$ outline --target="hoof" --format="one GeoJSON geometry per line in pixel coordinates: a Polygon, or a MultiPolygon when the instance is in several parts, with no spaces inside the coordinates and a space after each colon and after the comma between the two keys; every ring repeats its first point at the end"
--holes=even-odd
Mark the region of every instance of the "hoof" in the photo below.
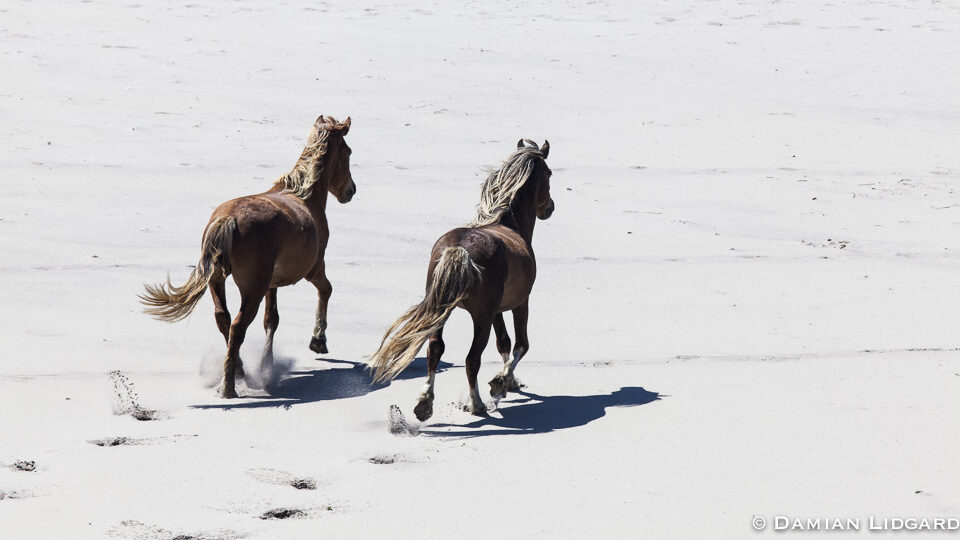
{"type": "Polygon", "coordinates": [[[414,410],[415,415],[419,421],[423,422],[427,420],[432,416],[433,412],[432,401],[423,400],[425,401],[419,401],[414,410]]]}
{"type": "Polygon", "coordinates": [[[489,382],[490,388],[490,396],[498,400],[506,397],[507,390],[506,381],[503,375],[501,374],[496,376],[489,382]]]}
{"type": "Polygon", "coordinates": [[[225,399],[233,399],[239,397],[235,389],[233,388],[228,389],[224,388],[221,393],[221,397],[225,399]]]}
{"type": "Polygon", "coordinates": [[[263,387],[269,393],[275,393],[279,388],[279,377],[276,370],[268,369],[261,369],[259,373],[260,375],[260,380],[263,387]]]}
{"type": "Polygon", "coordinates": [[[486,405],[481,402],[477,403],[466,403],[462,405],[463,410],[470,413],[474,415],[483,417],[487,416],[487,409],[486,405]]]}
{"type": "Polygon", "coordinates": [[[505,376],[502,374],[497,374],[489,383],[491,388],[490,392],[491,396],[497,399],[501,399],[505,397],[508,392],[519,392],[525,385],[521,384],[513,375],[505,376]]]}
{"type": "Polygon", "coordinates": [[[328,350],[326,344],[326,337],[318,338],[315,337],[311,339],[309,347],[313,352],[320,354],[327,354],[328,350]]]}

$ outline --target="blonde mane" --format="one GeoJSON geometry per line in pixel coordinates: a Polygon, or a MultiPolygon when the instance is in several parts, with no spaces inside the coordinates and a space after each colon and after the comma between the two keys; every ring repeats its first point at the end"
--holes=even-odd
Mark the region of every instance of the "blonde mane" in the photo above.
{"type": "Polygon", "coordinates": [[[314,184],[319,180],[323,167],[323,159],[327,151],[327,143],[331,127],[337,126],[337,121],[331,117],[326,117],[328,122],[317,127],[312,135],[293,169],[276,180],[274,184],[283,186],[283,192],[293,194],[299,198],[305,200],[311,196],[314,184]]]}
{"type": "Polygon", "coordinates": [[[499,222],[503,215],[510,211],[510,206],[519,191],[533,173],[536,163],[535,159],[544,157],[534,141],[523,139],[525,145],[507,158],[499,169],[490,172],[483,184],[477,217],[467,226],[472,227],[478,227],[499,222]]]}

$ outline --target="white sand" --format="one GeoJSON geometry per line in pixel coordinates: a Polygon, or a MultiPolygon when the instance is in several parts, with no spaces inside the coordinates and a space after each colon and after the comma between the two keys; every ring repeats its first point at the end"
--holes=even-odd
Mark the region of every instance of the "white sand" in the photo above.
{"type": "MultiPolygon", "coordinates": [[[[255,0],[224,4],[0,3],[0,493],[0,537],[7,538],[438,538],[751,538],[753,517],[867,518],[960,516],[960,424],[960,272],[960,193],[959,9],[951,2],[687,2],[498,3],[304,6],[255,0]],[[142,314],[136,298],[143,281],[183,280],[199,256],[199,238],[211,210],[225,199],[261,191],[295,162],[312,121],[320,114],[352,118],[353,174],[360,192],[348,206],[329,203],[330,355],[320,359],[308,350],[316,293],[307,282],[280,290],[278,350],[295,368],[280,397],[223,401],[205,383],[225,352],[206,298],[186,324],[164,325],[142,314]],[[466,313],[456,313],[445,332],[447,368],[438,376],[436,412],[417,437],[394,437],[387,430],[388,407],[398,403],[411,421],[424,364],[387,387],[372,387],[358,368],[392,320],[421,296],[427,255],[436,236],[472,219],[483,169],[507,156],[519,138],[550,139],[556,214],[535,229],[539,274],[531,302],[530,351],[517,370],[530,395],[512,395],[487,419],[472,417],[455,406],[467,394],[463,360],[470,338],[466,313]],[[113,369],[125,371],[144,406],[165,416],[149,423],[113,414],[113,369]],[[303,510],[302,519],[262,520],[258,516],[277,507],[303,510]],[[122,436],[140,444],[101,448],[88,441],[122,436]],[[298,478],[313,479],[317,490],[297,490],[287,484],[298,478]],[[8,469],[16,460],[36,460],[34,473],[8,469]]],[[[262,343],[258,319],[242,354],[252,366],[262,343]]],[[[491,342],[480,379],[492,378],[500,362],[491,342]]]]}

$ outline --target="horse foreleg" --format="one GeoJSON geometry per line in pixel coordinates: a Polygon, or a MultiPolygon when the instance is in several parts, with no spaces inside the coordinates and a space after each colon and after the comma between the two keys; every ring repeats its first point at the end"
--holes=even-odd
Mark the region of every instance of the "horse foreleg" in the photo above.
{"type": "Polygon", "coordinates": [[[224,373],[221,394],[222,398],[233,398],[237,397],[235,386],[240,347],[245,337],[246,330],[255,317],[264,294],[262,289],[254,294],[243,294],[239,311],[230,328],[227,354],[224,364],[224,373]]]}
{"type": "Polygon", "coordinates": [[[529,344],[527,332],[527,328],[529,308],[527,301],[512,311],[515,330],[515,336],[516,342],[513,351],[513,356],[509,366],[505,366],[505,372],[508,376],[508,380],[513,382],[508,391],[518,392],[524,385],[517,380],[514,374],[517,364],[529,350],[529,344]]]}
{"type": "Polygon", "coordinates": [[[482,353],[488,342],[493,318],[492,314],[472,314],[474,325],[474,338],[466,359],[466,367],[470,396],[470,402],[464,409],[475,415],[481,416],[485,414],[487,409],[480,396],[477,381],[477,377],[480,369],[482,353]]]}
{"type": "Polygon", "coordinates": [[[525,303],[512,311],[514,323],[516,342],[511,359],[502,349],[501,352],[504,356],[504,363],[502,371],[490,383],[492,396],[505,396],[506,392],[518,392],[524,385],[515,377],[514,372],[519,361],[529,351],[529,345],[527,333],[528,303],[525,303]]]}
{"type": "Polygon", "coordinates": [[[323,263],[321,263],[315,276],[310,282],[317,288],[318,294],[318,305],[316,313],[314,332],[309,346],[311,350],[319,354],[328,354],[327,341],[325,333],[327,326],[327,308],[329,299],[332,293],[332,286],[325,274],[325,269],[323,263]]]}
{"type": "Polygon", "coordinates": [[[429,339],[427,351],[428,370],[427,381],[421,393],[418,398],[418,402],[414,410],[415,415],[421,422],[425,421],[431,417],[433,412],[434,390],[435,377],[437,368],[445,347],[442,337],[443,327],[441,326],[429,339]]]}

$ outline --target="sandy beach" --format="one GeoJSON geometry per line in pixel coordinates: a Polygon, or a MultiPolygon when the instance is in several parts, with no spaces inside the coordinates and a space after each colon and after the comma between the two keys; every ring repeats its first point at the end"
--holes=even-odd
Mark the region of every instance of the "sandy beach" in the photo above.
{"type": "MultiPolygon", "coordinates": [[[[778,536],[777,519],[861,519],[858,536],[904,538],[919,531],[866,530],[869,518],[960,518],[959,426],[960,392],[960,177],[960,8],[948,2],[567,2],[229,3],[0,2],[0,345],[0,538],[262,539],[293,538],[745,538],[778,536]],[[225,349],[207,297],[184,323],[162,324],[144,314],[137,297],[146,282],[185,280],[199,256],[201,234],[214,207],[228,199],[264,191],[294,164],[317,115],[353,118],[349,136],[357,195],[349,204],[328,203],[329,355],[309,351],[317,291],[306,281],[278,290],[277,367],[286,377],[271,393],[243,383],[238,400],[221,400],[216,390],[225,349]],[[501,400],[486,418],[460,408],[468,393],[463,361],[473,335],[469,315],[457,310],[447,324],[433,418],[421,424],[412,415],[426,372],[425,353],[393,383],[372,385],[364,365],[395,318],[422,298],[427,260],[436,237],[473,219],[485,172],[509,156],[520,137],[549,142],[555,215],[536,227],[537,280],[530,299],[530,350],[516,370],[526,388],[501,400]],[[391,404],[400,407],[412,433],[397,437],[388,428],[391,404]]],[[[255,367],[264,341],[260,317],[251,326],[240,356],[255,367]]],[[[480,372],[481,390],[501,366],[491,341],[480,372]]],[[[786,531],[808,537],[837,534],[823,529],[786,531]]]]}

